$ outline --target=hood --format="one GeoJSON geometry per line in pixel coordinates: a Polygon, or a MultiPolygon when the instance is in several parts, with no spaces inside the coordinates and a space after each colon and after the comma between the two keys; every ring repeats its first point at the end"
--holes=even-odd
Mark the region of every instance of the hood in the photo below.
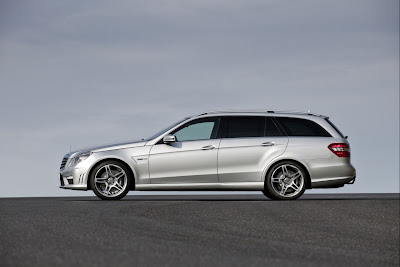
{"type": "Polygon", "coordinates": [[[136,141],[132,141],[119,143],[115,143],[98,146],[84,148],[74,151],[70,152],[63,157],[68,157],[75,156],[78,154],[88,152],[98,152],[112,150],[127,148],[129,148],[143,146],[147,143],[147,140],[140,140],[136,141]]]}

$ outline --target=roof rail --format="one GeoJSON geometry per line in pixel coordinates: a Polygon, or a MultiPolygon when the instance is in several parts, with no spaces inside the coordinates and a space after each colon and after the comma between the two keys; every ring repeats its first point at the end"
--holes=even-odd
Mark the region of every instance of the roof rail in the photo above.
{"type": "Polygon", "coordinates": [[[305,111],[284,110],[267,110],[255,109],[239,110],[235,110],[229,109],[231,110],[219,110],[211,111],[199,114],[200,115],[196,115],[193,117],[201,116],[209,114],[224,113],[266,113],[285,114],[313,115],[316,116],[326,117],[326,116],[318,114],[311,113],[311,110],[305,111]]]}
{"type": "Polygon", "coordinates": [[[256,109],[228,109],[224,110],[215,110],[203,113],[198,115],[198,116],[202,115],[218,113],[267,113],[273,113],[276,111],[272,110],[256,109]]]}

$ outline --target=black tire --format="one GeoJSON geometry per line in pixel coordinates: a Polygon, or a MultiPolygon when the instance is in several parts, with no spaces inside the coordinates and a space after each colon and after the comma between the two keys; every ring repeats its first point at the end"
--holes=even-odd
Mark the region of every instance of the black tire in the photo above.
{"type": "MultiPolygon", "coordinates": [[[[264,195],[270,199],[275,200],[274,196],[269,193],[270,192],[264,189],[262,192],[264,195]]],[[[265,189],[265,184],[264,187],[265,189]]]]}
{"type": "Polygon", "coordinates": [[[302,165],[292,161],[282,161],[272,166],[268,171],[266,177],[263,191],[264,195],[271,199],[276,200],[293,200],[299,198],[303,194],[306,189],[307,173],[302,165]]]}
{"type": "Polygon", "coordinates": [[[90,184],[93,191],[97,196],[103,200],[118,200],[124,197],[129,191],[131,187],[132,179],[130,172],[126,165],[118,161],[113,160],[110,160],[99,163],[91,172],[90,179],[90,184]]]}

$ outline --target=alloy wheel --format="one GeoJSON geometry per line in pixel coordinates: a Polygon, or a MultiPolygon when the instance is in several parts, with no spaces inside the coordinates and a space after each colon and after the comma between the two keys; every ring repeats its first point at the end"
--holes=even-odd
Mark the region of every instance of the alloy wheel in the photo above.
{"type": "Polygon", "coordinates": [[[302,192],[304,185],[304,178],[303,174],[301,170],[295,166],[290,164],[283,164],[276,167],[272,173],[270,181],[271,186],[275,193],[284,198],[288,198],[293,197],[302,192]]]}
{"type": "Polygon", "coordinates": [[[126,189],[128,177],[125,171],[121,167],[114,164],[108,164],[101,166],[97,171],[94,176],[94,184],[96,188],[99,193],[106,197],[115,197],[121,194],[126,189]]]}

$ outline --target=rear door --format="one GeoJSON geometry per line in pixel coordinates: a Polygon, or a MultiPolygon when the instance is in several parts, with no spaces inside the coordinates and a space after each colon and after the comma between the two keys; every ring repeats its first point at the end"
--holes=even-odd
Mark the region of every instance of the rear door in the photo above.
{"type": "Polygon", "coordinates": [[[235,182],[258,182],[262,181],[262,173],[267,164],[274,158],[284,153],[288,143],[288,137],[283,135],[270,117],[258,116],[227,116],[222,118],[219,135],[222,139],[219,146],[218,157],[218,178],[220,183],[235,182]]]}

